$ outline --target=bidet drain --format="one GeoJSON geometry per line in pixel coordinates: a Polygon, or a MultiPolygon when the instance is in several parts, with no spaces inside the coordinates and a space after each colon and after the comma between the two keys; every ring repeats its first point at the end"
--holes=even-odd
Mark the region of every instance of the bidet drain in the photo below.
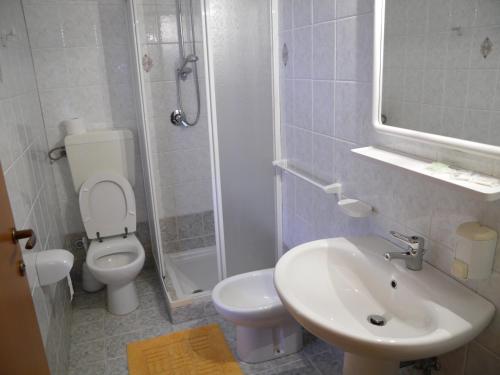
{"type": "Polygon", "coordinates": [[[371,324],[378,326],[384,326],[386,323],[386,319],[382,316],[373,314],[368,316],[367,319],[371,324]]]}

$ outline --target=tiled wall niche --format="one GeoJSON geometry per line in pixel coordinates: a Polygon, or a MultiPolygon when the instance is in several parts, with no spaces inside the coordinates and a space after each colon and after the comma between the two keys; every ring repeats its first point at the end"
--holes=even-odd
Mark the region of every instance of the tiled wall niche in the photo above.
{"type": "MultiPolygon", "coordinates": [[[[27,275],[51,373],[55,375],[66,375],[68,361],[71,314],[69,290],[65,280],[45,288],[39,285],[34,264],[35,257],[48,249],[63,248],[63,223],[60,213],[53,173],[48,162],[47,155],[48,147],[36,84],[27,32],[20,0],[2,0],[0,4],[0,30],[7,32],[14,28],[15,34],[0,42],[0,159],[6,180],[8,192],[17,228],[32,228],[38,236],[37,246],[31,251],[23,250],[23,257],[27,267],[27,275]]],[[[21,248],[24,248],[25,241],[21,241],[21,248]]]]}
{"type": "MultiPolygon", "coordinates": [[[[138,222],[146,222],[147,216],[137,128],[138,124],[132,83],[131,62],[132,45],[130,35],[127,4],[125,0],[96,0],[84,1],[62,0],[49,1],[23,0],[25,14],[31,45],[49,148],[61,145],[65,136],[61,121],[76,117],[83,117],[89,130],[109,128],[129,128],[134,134],[136,145],[136,179],[134,190],[136,201],[138,222]]],[[[54,171],[58,199],[64,221],[64,232],[69,235],[84,232],[79,210],[78,195],[74,190],[67,160],[63,159],[51,165],[54,171]]]]}
{"type": "Polygon", "coordinates": [[[382,111],[387,117],[387,124],[490,144],[500,144],[500,56],[498,48],[500,41],[500,3],[496,1],[462,0],[447,1],[429,1],[423,5],[416,1],[388,1],[386,7],[386,14],[383,95],[382,111]],[[488,37],[492,49],[484,58],[481,47],[488,37]]]}
{"type": "MultiPolygon", "coordinates": [[[[370,117],[371,110],[373,27],[373,0],[280,0],[280,49],[285,42],[290,53],[286,67],[281,64],[280,78],[282,109],[283,143],[286,157],[299,167],[325,180],[343,183],[346,194],[370,203],[375,207],[377,213],[370,219],[351,219],[338,210],[335,198],[288,174],[284,174],[284,247],[289,248],[301,243],[320,238],[374,233],[387,237],[389,230],[423,235],[428,245],[427,261],[449,274],[456,244],[455,229],[463,222],[476,220],[500,231],[500,202],[488,203],[473,200],[466,194],[450,190],[440,185],[413,175],[356,157],[349,149],[374,144],[378,144],[436,159],[455,162],[459,165],[500,176],[500,163],[431,146],[425,146],[374,133],[370,117]]],[[[500,257],[497,254],[495,270],[489,279],[465,284],[497,305],[497,313],[491,326],[468,346],[442,357],[445,374],[497,374],[500,370],[500,257]]],[[[463,2],[456,0],[445,0],[438,3],[454,8],[463,2]]],[[[495,1],[486,0],[477,2],[479,7],[492,7],[495,1]]],[[[436,1],[430,0],[423,3],[428,5],[436,1]]],[[[410,4],[413,0],[400,2],[410,4]]]]}

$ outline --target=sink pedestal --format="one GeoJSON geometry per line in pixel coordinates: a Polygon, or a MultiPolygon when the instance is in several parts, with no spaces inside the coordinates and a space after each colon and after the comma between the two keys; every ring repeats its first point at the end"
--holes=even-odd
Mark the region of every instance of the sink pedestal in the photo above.
{"type": "Polygon", "coordinates": [[[361,374],[366,375],[393,375],[398,374],[400,362],[398,361],[382,360],[345,352],[344,356],[343,375],[357,375],[361,374]]]}

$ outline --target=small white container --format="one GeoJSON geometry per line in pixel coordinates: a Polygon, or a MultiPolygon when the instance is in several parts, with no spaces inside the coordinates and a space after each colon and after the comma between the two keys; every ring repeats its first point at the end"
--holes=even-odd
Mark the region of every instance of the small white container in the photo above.
{"type": "Polygon", "coordinates": [[[38,253],[36,259],[36,267],[39,283],[42,286],[54,284],[68,276],[73,265],[74,257],[69,251],[62,249],[54,249],[52,250],[48,250],[38,253]]]}
{"type": "Polygon", "coordinates": [[[490,228],[482,225],[477,222],[468,222],[460,225],[457,229],[458,241],[455,258],[452,270],[452,273],[457,277],[465,279],[481,279],[488,278],[492,271],[497,239],[497,232],[490,228]]]}

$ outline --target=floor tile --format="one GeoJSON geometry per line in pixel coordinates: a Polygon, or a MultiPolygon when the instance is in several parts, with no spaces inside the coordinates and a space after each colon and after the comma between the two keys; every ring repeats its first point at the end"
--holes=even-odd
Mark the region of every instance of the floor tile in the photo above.
{"type": "Polygon", "coordinates": [[[70,367],[79,367],[96,362],[100,361],[105,360],[105,344],[104,339],[80,343],[77,338],[73,338],[76,342],[76,344],[74,340],[71,346],[70,353],[70,367]]]}
{"type": "MultiPolygon", "coordinates": [[[[192,320],[173,325],[168,318],[167,310],[159,280],[153,271],[142,272],[137,281],[137,288],[139,292],[140,306],[136,311],[121,317],[109,313],[106,308],[106,296],[105,291],[94,293],[81,293],[75,296],[73,304],[73,318],[71,331],[70,366],[69,375],[128,375],[127,366],[126,347],[129,342],[155,337],[177,331],[214,323],[219,324],[233,353],[236,357],[236,333],[235,326],[218,315],[211,315],[201,319],[192,320]]],[[[255,364],[239,363],[245,375],[334,375],[341,374],[343,354],[340,350],[305,332],[304,337],[304,347],[301,352],[262,363],[255,364]]]]}
{"type": "Polygon", "coordinates": [[[114,315],[108,312],[105,316],[104,321],[104,331],[107,336],[113,336],[139,330],[138,315],[138,311],[134,311],[130,313],[125,315],[114,315]]]}
{"type": "Polygon", "coordinates": [[[314,364],[314,367],[318,370],[320,374],[325,375],[342,375],[343,363],[343,356],[336,355],[329,351],[321,353],[308,357],[310,361],[314,364]]]}
{"type": "Polygon", "coordinates": [[[302,360],[287,363],[281,366],[275,367],[274,374],[278,375],[306,375],[313,374],[317,375],[318,373],[315,367],[306,359],[300,359],[302,360]]]}
{"type": "Polygon", "coordinates": [[[99,321],[104,319],[104,316],[107,310],[102,306],[98,307],[80,308],[78,309],[74,308],[72,315],[72,325],[76,325],[93,322],[99,321]]]}
{"type": "Polygon", "coordinates": [[[119,357],[117,358],[111,359],[107,361],[106,374],[107,375],[128,375],[127,357],[119,357]]]}
{"type": "Polygon", "coordinates": [[[72,325],[71,332],[71,338],[80,343],[101,339],[104,337],[104,322],[101,320],[94,322],[72,325]]]}
{"type": "Polygon", "coordinates": [[[74,367],[69,369],[68,375],[107,375],[106,368],[106,362],[104,361],[100,361],[98,362],[87,364],[82,364],[82,365],[78,367],[74,367]]]}
{"type": "Polygon", "coordinates": [[[135,332],[131,332],[107,338],[105,345],[106,354],[106,358],[109,359],[126,356],[126,347],[128,343],[142,339],[140,330],[135,332]]]}

